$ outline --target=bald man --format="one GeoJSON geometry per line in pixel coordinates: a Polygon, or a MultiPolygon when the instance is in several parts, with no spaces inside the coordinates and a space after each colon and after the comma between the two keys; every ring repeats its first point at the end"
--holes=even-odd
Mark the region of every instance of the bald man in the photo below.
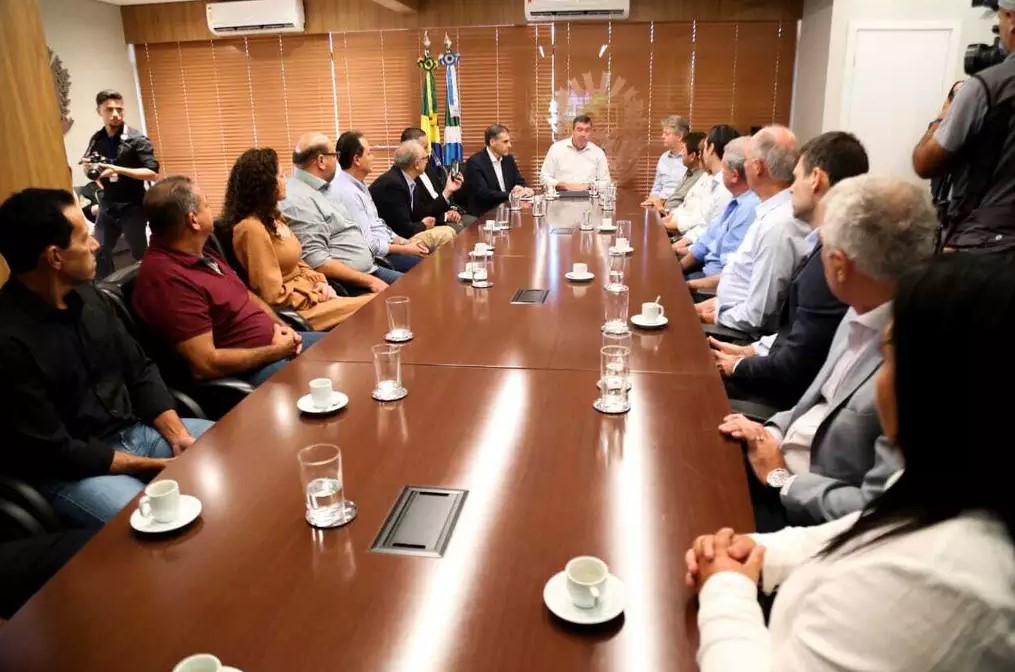
{"type": "Polygon", "coordinates": [[[428,160],[427,154],[416,140],[410,140],[401,143],[395,152],[393,166],[374,181],[370,186],[369,190],[379,215],[397,235],[403,238],[410,239],[424,232],[433,230],[437,223],[433,216],[428,216],[417,219],[412,215],[420,210],[419,204],[423,193],[417,193],[417,178],[425,172],[428,160]]]}
{"type": "Polygon", "coordinates": [[[737,251],[730,256],[722,272],[715,297],[696,305],[696,309],[703,323],[725,326],[755,336],[774,332],[777,328],[780,308],[794,270],[805,254],[808,244],[809,225],[794,216],[790,188],[794,180],[793,172],[799,157],[796,136],[784,126],[768,126],[754,135],[745,165],[748,186],[761,199],[755,210],[755,218],[737,251]]]}
{"type": "Polygon", "coordinates": [[[344,204],[337,199],[329,197],[329,185],[338,170],[337,154],[327,136],[322,133],[307,133],[300,138],[293,153],[294,172],[288,181],[286,199],[280,203],[280,210],[289,221],[289,226],[301,242],[303,259],[308,265],[353,293],[379,293],[403,275],[397,271],[377,266],[367,240],[344,204]]]}

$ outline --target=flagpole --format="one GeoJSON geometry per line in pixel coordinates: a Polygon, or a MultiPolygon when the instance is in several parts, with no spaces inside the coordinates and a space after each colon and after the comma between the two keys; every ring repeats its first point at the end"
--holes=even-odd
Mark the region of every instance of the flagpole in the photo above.
{"type": "Polygon", "coordinates": [[[445,134],[444,157],[445,165],[450,165],[454,161],[462,161],[463,157],[460,102],[457,75],[457,66],[460,61],[460,54],[452,51],[452,41],[446,32],[444,40],[445,51],[440,57],[440,63],[445,66],[447,88],[445,118],[445,134]]]}
{"type": "Polygon", "coordinates": [[[421,108],[420,127],[426,135],[430,143],[431,149],[431,161],[441,166],[443,155],[440,137],[440,132],[436,96],[436,90],[434,72],[438,66],[438,61],[432,58],[430,52],[431,43],[428,31],[424,31],[423,50],[423,56],[416,62],[423,75],[423,84],[421,88],[421,108]]]}

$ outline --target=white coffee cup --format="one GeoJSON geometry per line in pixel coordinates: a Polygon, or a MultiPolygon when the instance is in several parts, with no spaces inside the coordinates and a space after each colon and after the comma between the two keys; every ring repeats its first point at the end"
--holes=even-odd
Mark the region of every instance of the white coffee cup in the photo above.
{"type": "Polygon", "coordinates": [[[487,280],[488,275],[486,269],[481,267],[476,267],[472,273],[472,278],[474,282],[482,282],[487,280]]]}
{"type": "Polygon", "coordinates": [[[195,654],[182,660],[174,667],[172,672],[220,672],[223,668],[221,661],[215,656],[208,654],[195,654]]]}
{"type": "Polygon", "coordinates": [[[615,242],[615,246],[618,251],[625,251],[631,248],[628,239],[622,237],[618,237],[615,242]]]}
{"type": "Polygon", "coordinates": [[[647,322],[657,322],[665,316],[664,308],[661,304],[653,302],[647,302],[641,304],[641,314],[643,319],[647,322]]]}
{"type": "Polygon", "coordinates": [[[574,263],[573,266],[572,273],[574,276],[581,277],[586,276],[588,272],[588,268],[587,264],[583,263],[574,263]]]}
{"type": "Polygon", "coordinates": [[[611,228],[613,227],[612,218],[602,218],[601,223],[601,227],[604,228],[611,228]]]}
{"type": "Polygon", "coordinates": [[[332,404],[333,396],[333,385],[331,379],[325,378],[317,378],[310,381],[309,385],[313,405],[319,408],[325,408],[332,404]]]}
{"type": "Polygon", "coordinates": [[[485,228],[488,230],[494,230],[497,228],[497,224],[495,220],[486,220],[485,223],[485,228]]]}
{"type": "Polygon", "coordinates": [[[485,243],[480,242],[476,243],[473,251],[478,255],[486,254],[489,250],[489,245],[485,243]]]}
{"type": "Polygon", "coordinates": [[[573,604],[578,608],[587,609],[595,607],[601,598],[608,574],[608,568],[605,562],[593,556],[580,556],[572,559],[567,563],[565,570],[568,591],[573,604]]]}
{"type": "Polygon", "coordinates": [[[145,489],[144,494],[139,503],[139,510],[142,517],[151,518],[160,523],[166,523],[171,522],[176,518],[179,506],[180,493],[178,483],[173,480],[160,480],[148,485],[145,489]]]}

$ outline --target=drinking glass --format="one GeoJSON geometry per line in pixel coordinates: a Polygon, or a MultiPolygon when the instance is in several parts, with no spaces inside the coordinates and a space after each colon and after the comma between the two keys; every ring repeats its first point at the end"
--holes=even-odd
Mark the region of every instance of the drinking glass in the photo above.
{"type": "Polygon", "coordinates": [[[553,185],[547,184],[545,192],[547,200],[556,200],[558,197],[557,190],[553,185]]]}
{"type": "Polygon", "coordinates": [[[624,238],[631,242],[632,224],[631,220],[617,220],[616,223],[617,229],[616,236],[624,238]]]}
{"type": "Polygon", "coordinates": [[[613,196],[606,192],[605,191],[601,197],[600,202],[601,208],[603,212],[610,212],[614,211],[614,205],[615,201],[613,196]]]}
{"type": "Polygon", "coordinates": [[[586,231],[595,229],[592,223],[592,213],[591,209],[587,208],[581,212],[580,217],[580,230],[586,231]]]}
{"type": "Polygon", "coordinates": [[[372,347],[373,360],[376,380],[376,385],[371,397],[380,401],[392,401],[403,398],[407,393],[401,382],[401,363],[400,359],[401,345],[379,344],[372,347]]]}
{"type": "Polygon", "coordinates": [[[397,296],[386,299],[387,312],[389,331],[386,335],[386,339],[393,342],[402,342],[410,340],[414,337],[410,327],[410,298],[402,296],[397,296]]]}
{"type": "Polygon", "coordinates": [[[521,195],[513,192],[509,194],[510,211],[521,211],[521,195]]]}
{"type": "Polygon", "coordinates": [[[611,345],[601,348],[601,391],[600,396],[595,406],[598,410],[608,413],[622,413],[630,410],[630,403],[628,395],[630,372],[630,348],[619,346],[611,345]]]}
{"type": "Polygon", "coordinates": [[[495,248],[496,230],[484,228],[480,229],[480,241],[486,244],[491,249],[495,248]]]}
{"type": "Polygon", "coordinates": [[[599,185],[594,181],[589,184],[588,191],[590,196],[593,200],[597,199],[599,195],[599,185]]]}
{"type": "Polygon", "coordinates": [[[624,279],[628,270],[629,258],[627,255],[617,255],[611,254],[607,251],[608,270],[606,274],[606,285],[607,287],[613,284],[624,284],[624,279]]]}
{"type": "Polygon", "coordinates": [[[542,194],[537,194],[533,196],[532,213],[534,218],[539,218],[545,216],[546,210],[546,197],[542,194]]]}
{"type": "Polygon", "coordinates": [[[305,518],[310,525],[321,528],[339,527],[353,520],[357,513],[356,503],[345,499],[342,466],[342,457],[340,448],[332,444],[314,444],[301,449],[298,454],[298,460],[306,504],[305,518]]]}
{"type": "Polygon", "coordinates": [[[604,288],[604,323],[602,331],[606,333],[618,334],[630,332],[627,324],[629,309],[629,287],[619,284],[612,284],[604,288]]]}
{"type": "Polygon", "coordinates": [[[489,269],[487,257],[483,256],[475,259],[473,263],[472,284],[473,288],[487,288],[493,285],[489,280],[489,269]]]}
{"type": "Polygon", "coordinates": [[[502,203],[497,206],[496,215],[496,222],[498,227],[507,227],[509,220],[509,205],[502,203]]]}

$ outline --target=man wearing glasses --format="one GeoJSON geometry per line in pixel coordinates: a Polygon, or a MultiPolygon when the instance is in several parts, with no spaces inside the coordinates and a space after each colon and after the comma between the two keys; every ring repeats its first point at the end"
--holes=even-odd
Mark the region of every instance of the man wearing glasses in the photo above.
{"type": "Polygon", "coordinates": [[[434,228],[436,221],[432,215],[414,221],[413,213],[418,211],[418,204],[423,194],[417,193],[417,178],[425,172],[428,160],[426,152],[418,142],[412,140],[401,143],[394,153],[393,166],[374,181],[368,189],[377,208],[378,214],[399,237],[409,239],[420,233],[434,228]]]}
{"type": "Polygon", "coordinates": [[[329,197],[328,189],[337,172],[337,153],[333,151],[329,139],[322,133],[308,133],[300,138],[293,153],[294,172],[287,183],[287,196],[279,205],[293,232],[300,240],[304,262],[351,293],[378,293],[402,276],[400,272],[377,266],[367,241],[348,210],[339,200],[329,197]]]}

